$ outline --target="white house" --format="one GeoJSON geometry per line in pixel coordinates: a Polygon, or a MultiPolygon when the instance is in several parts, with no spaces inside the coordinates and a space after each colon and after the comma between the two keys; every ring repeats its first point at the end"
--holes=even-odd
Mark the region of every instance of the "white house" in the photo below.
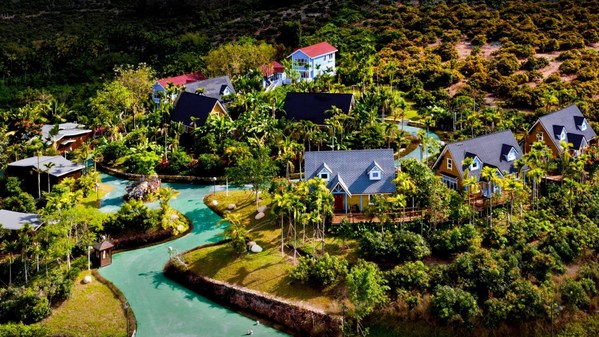
{"type": "Polygon", "coordinates": [[[338,50],[327,42],[327,41],[295,50],[290,56],[292,59],[292,65],[293,69],[299,72],[301,80],[312,80],[323,74],[335,74],[335,54],[338,50]]]}

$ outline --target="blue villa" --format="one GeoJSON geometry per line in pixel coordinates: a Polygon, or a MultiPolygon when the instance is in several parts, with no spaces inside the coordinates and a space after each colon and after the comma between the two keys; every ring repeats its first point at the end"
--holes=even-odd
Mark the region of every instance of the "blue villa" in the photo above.
{"type": "Polygon", "coordinates": [[[300,73],[300,80],[313,80],[317,77],[323,74],[335,75],[335,54],[338,50],[327,42],[322,42],[317,44],[297,49],[290,56],[292,60],[292,68],[300,73]]]}
{"type": "Polygon", "coordinates": [[[334,210],[339,213],[362,212],[371,202],[372,195],[389,194],[396,192],[396,188],[393,182],[395,171],[393,153],[393,149],[375,149],[370,150],[328,151],[310,151],[305,153],[305,173],[306,179],[317,177],[327,181],[327,186],[334,196],[334,210]]]}

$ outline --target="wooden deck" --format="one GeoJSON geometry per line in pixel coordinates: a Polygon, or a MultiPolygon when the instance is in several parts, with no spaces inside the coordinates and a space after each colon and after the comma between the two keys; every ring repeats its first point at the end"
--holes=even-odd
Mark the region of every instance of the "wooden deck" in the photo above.
{"type": "MultiPolygon", "coordinates": [[[[348,212],[350,213],[335,213],[332,220],[332,224],[340,224],[344,218],[350,223],[369,222],[379,222],[380,220],[376,217],[370,218],[364,213],[348,212]]],[[[407,222],[419,219],[424,216],[424,210],[408,210],[405,212],[401,212],[401,214],[388,214],[389,217],[394,219],[393,222],[407,222]]]]}

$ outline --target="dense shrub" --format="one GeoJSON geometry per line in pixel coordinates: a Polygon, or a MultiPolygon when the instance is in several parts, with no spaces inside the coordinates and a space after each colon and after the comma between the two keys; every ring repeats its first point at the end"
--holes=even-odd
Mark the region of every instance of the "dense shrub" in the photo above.
{"type": "Polygon", "coordinates": [[[141,151],[127,156],[124,163],[130,173],[135,173],[147,175],[154,174],[156,167],[161,161],[161,156],[151,151],[141,151]]]}
{"type": "Polygon", "coordinates": [[[130,200],[125,202],[116,214],[112,215],[104,224],[105,230],[109,233],[120,233],[124,231],[140,231],[145,232],[152,228],[158,228],[160,221],[157,211],[152,211],[140,201],[136,200],[130,200]]]}
{"type": "Polygon", "coordinates": [[[572,308],[577,308],[582,309],[587,307],[590,303],[590,299],[586,292],[581,283],[572,279],[567,279],[560,287],[561,298],[563,303],[568,306],[572,308]]]}
{"type": "Polygon", "coordinates": [[[563,262],[570,262],[581,254],[585,245],[585,239],[582,232],[577,228],[566,226],[559,226],[551,232],[549,232],[546,238],[542,243],[540,247],[544,250],[549,252],[554,251],[559,255],[563,262]]]}
{"type": "Polygon", "coordinates": [[[159,166],[159,171],[160,173],[176,175],[185,175],[189,173],[189,167],[192,161],[192,159],[186,152],[182,151],[174,151],[168,155],[168,162],[164,165],[159,166]]]}
{"type": "Polygon", "coordinates": [[[430,302],[430,311],[440,322],[447,323],[468,324],[472,324],[479,313],[479,310],[476,298],[468,292],[458,288],[453,288],[449,286],[440,286],[435,289],[430,302]]]}
{"type": "Polygon", "coordinates": [[[37,322],[50,315],[51,311],[50,304],[47,298],[39,294],[30,288],[19,288],[14,287],[10,288],[0,288],[0,297],[2,304],[0,307],[0,323],[11,322],[21,322],[29,324],[37,322]]]}
{"type": "Polygon", "coordinates": [[[22,323],[14,324],[16,323],[7,323],[9,324],[0,325],[0,337],[45,337],[49,335],[49,333],[45,327],[41,325],[26,325],[22,323]]]}
{"type": "Polygon", "coordinates": [[[543,57],[529,57],[526,62],[522,65],[522,69],[525,70],[532,71],[541,69],[549,65],[549,62],[547,58],[543,57]]]}
{"type": "Polygon", "coordinates": [[[360,248],[363,255],[369,259],[378,260],[407,261],[420,259],[431,254],[427,243],[421,235],[411,232],[403,230],[394,232],[390,231],[386,231],[382,233],[378,232],[370,232],[365,234],[360,241],[360,248]]]}
{"type": "Polygon", "coordinates": [[[467,251],[474,249],[477,236],[476,228],[472,225],[465,225],[463,226],[459,226],[443,231],[437,231],[432,238],[432,246],[433,254],[440,257],[446,257],[450,255],[467,251]]]}
{"type": "Polygon", "coordinates": [[[309,284],[315,287],[325,287],[333,284],[340,278],[345,276],[348,271],[348,262],[344,259],[340,259],[325,252],[324,256],[320,257],[304,256],[299,258],[299,265],[293,269],[290,275],[292,279],[294,279],[306,284],[309,284]]]}
{"type": "Polygon", "coordinates": [[[125,145],[123,141],[116,140],[118,141],[114,141],[108,142],[100,147],[103,158],[105,162],[109,163],[113,163],[113,162],[129,153],[129,148],[125,145]]]}
{"type": "Polygon", "coordinates": [[[429,289],[430,281],[429,268],[421,261],[417,261],[413,262],[408,262],[402,265],[398,265],[391,270],[385,273],[385,277],[389,286],[393,289],[397,290],[401,289],[406,290],[419,290],[423,291],[429,289]]]}

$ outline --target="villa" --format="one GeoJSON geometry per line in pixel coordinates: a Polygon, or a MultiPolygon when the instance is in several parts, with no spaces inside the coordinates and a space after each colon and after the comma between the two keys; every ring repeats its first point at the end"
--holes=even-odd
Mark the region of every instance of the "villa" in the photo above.
{"type": "Polygon", "coordinates": [[[571,144],[569,151],[575,156],[585,151],[589,144],[597,135],[576,105],[573,105],[566,108],[546,115],[539,118],[530,129],[524,140],[524,150],[526,153],[531,150],[533,143],[538,142],[543,142],[551,149],[553,157],[557,157],[561,155],[563,151],[560,142],[565,142],[571,144]]]}
{"type": "Polygon", "coordinates": [[[313,80],[323,74],[327,74],[334,75],[336,70],[335,67],[335,54],[338,50],[327,42],[320,42],[320,43],[297,49],[287,57],[291,57],[293,70],[297,71],[300,75],[300,80],[313,80]]]}
{"type": "Polygon", "coordinates": [[[317,177],[326,181],[328,188],[334,196],[334,211],[339,213],[362,212],[371,202],[371,198],[375,195],[395,193],[396,189],[393,179],[395,178],[395,171],[393,153],[393,149],[376,149],[371,150],[325,151],[314,151],[305,153],[305,167],[306,179],[317,177]]]}

